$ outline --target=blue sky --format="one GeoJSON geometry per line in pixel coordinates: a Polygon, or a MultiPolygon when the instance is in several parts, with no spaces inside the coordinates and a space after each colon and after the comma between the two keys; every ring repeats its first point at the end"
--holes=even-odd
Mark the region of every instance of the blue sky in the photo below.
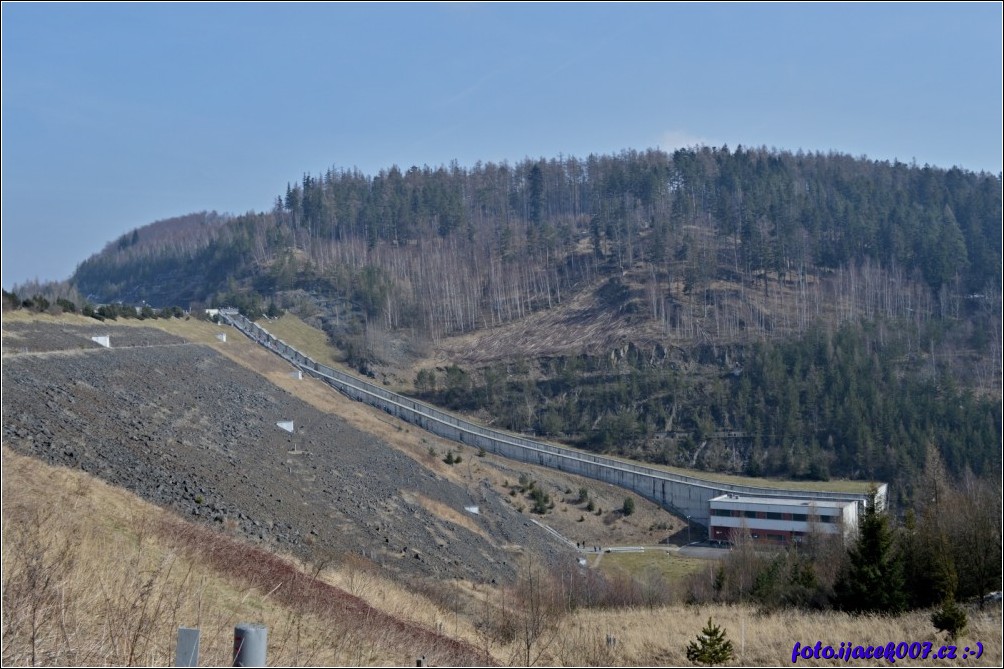
{"type": "Polygon", "coordinates": [[[335,166],[374,174],[384,167],[508,160],[702,144],[830,151],[997,173],[1002,169],[1002,4],[306,4],[2,4],[2,281],[5,288],[29,279],[65,279],[81,261],[121,234],[151,221],[201,210],[237,213],[268,209],[288,183],[335,166]]]}

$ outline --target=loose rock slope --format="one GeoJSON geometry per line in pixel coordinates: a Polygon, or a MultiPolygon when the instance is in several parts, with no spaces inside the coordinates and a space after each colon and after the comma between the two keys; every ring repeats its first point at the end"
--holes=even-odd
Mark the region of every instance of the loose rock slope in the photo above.
{"type": "Polygon", "coordinates": [[[416,576],[512,581],[518,560],[512,548],[516,545],[551,563],[573,560],[571,551],[510,507],[486,484],[465,489],[337,417],[314,408],[212,350],[153,328],[30,322],[3,324],[3,440],[16,450],[56,464],[77,467],[187,516],[310,560],[322,554],[356,553],[404,578],[416,576]],[[471,523],[457,523],[429,511],[429,500],[464,515],[471,523]],[[89,340],[91,336],[108,334],[113,346],[108,350],[89,340]],[[291,419],[296,429],[291,435],[275,424],[291,419]],[[479,506],[479,515],[465,514],[466,506],[479,506]]]}

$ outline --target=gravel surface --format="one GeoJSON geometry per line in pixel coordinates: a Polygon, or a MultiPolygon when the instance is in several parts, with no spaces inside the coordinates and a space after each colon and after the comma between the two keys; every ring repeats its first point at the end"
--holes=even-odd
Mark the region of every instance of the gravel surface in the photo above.
{"type": "Polygon", "coordinates": [[[418,576],[512,582],[519,559],[511,546],[521,546],[548,564],[574,560],[573,552],[510,507],[486,482],[472,492],[421,466],[418,462],[333,415],[323,413],[211,350],[154,329],[98,324],[95,328],[41,323],[4,324],[3,393],[3,440],[16,450],[55,464],[77,467],[193,519],[239,533],[255,541],[311,559],[323,551],[358,554],[404,578],[418,576]],[[431,513],[417,501],[419,495],[467,516],[480,533],[431,513]],[[90,342],[90,336],[111,335],[111,350],[90,342]],[[295,421],[293,435],[277,427],[277,421],[295,421]],[[465,514],[464,506],[478,505],[480,515],[465,514]]]}
{"type": "Polygon", "coordinates": [[[32,322],[5,323],[3,327],[3,343],[4,353],[17,353],[98,349],[105,348],[96,342],[92,341],[91,337],[110,336],[110,342],[113,348],[126,348],[155,345],[187,345],[186,340],[155,328],[111,326],[95,321],[94,326],[32,322]]]}

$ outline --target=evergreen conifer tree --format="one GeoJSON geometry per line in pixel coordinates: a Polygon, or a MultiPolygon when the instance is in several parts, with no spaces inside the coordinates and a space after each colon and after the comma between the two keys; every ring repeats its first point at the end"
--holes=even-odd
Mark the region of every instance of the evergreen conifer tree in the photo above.
{"type": "Polygon", "coordinates": [[[838,608],[851,612],[870,612],[899,613],[906,609],[905,581],[902,557],[894,544],[894,536],[889,526],[887,516],[876,508],[876,501],[874,491],[859,525],[859,535],[855,545],[848,551],[849,563],[842,572],[835,585],[838,608]]]}
{"type": "Polygon", "coordinates": [[[930,618],[932,623],[937,630],[946,632],[950,641],[954,642],[965,631],[968,621],[965,611],[955,603],[954,593],[950,593],[945,599],[940,608],[932,613],[930,618]]]}
{"type": "Polygon", "coordinates": [[[698,640],[689,643],[686,650],[687,659],[695,664],[700,664],[711,666],[725,663],[731,660],[734,652],[732,642],[726,638],[725,632],[718,625],[714,625],[710,616],[708,622],[696,639],[698,640]]]}

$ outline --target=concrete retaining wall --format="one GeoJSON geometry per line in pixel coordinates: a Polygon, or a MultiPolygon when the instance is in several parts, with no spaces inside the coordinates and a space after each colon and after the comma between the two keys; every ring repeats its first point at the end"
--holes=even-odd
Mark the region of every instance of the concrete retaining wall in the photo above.
{"type": "MultiPolygon", "coordinates": [[[[727,493],[771,497],[857,501],[861,506],[869,499],[867,494],[778,489],[714,482],[576,450],[485,427],[318,363],[309,358],[242,316],[220,313],[219,317],[262,345],[277,353],[299,369],[328,383],[351,398],[368,404],[444,438],[512,459],[576,474],[622,487],[659,504],[664,508],[694,522],[707,526],[709,521],[709,499],[727,493]]],[[[881,508],[885,506],[887,484],[878,484],[878,502],[881,508]]]]}

